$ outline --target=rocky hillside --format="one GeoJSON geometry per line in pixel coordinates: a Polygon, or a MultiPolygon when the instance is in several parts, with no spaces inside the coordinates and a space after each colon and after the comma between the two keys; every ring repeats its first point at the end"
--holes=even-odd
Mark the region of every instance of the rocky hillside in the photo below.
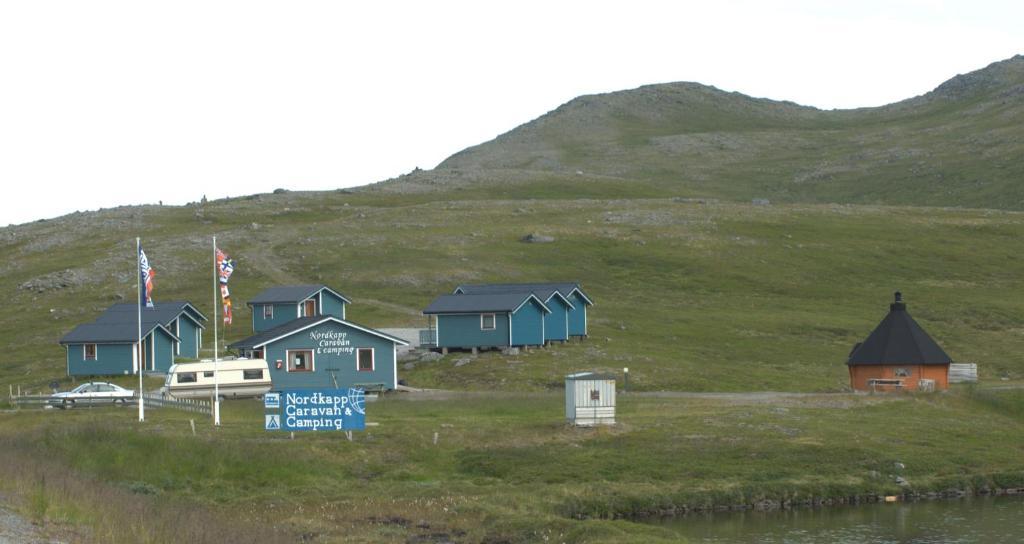
{"type": "Polygon", "coordinates": [[[733,93],[694,83],[653,84],[632,90],[580,97],[491,141],[466,149],[448,158],[433,171],[419,172],[402,180],[405,185],[421,187],[455,182],[516,182],[553,176],[583,184],[595,179],[630,183],[672,196],[705,196],[742,200],[761,198],[782,201],[902,204],[1024,209],[1024,70],[1024,56],[1017,56],[971,73],[956,76],[929,93],[883,107],[828,111],[733,93]]]}

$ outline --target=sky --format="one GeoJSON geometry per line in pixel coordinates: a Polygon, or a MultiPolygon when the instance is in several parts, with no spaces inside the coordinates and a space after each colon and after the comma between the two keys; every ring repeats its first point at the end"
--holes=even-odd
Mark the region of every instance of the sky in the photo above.
{"type": "Polygon", "coordinates": [[[894,0],[842,2],[800,1],[559,1],[473,2],[217,1],[0,0],[0,224],[16,224],[70,213],[129,204],[171,204],[273,191],[328,189],[364,185],[437,164],[460,149],[491,139],[578,96],[671,81],[695,81],[731,91],[830,109],[881,105],[927,92],[948,78],[1024,52],[1024,2],[894,0]]]}

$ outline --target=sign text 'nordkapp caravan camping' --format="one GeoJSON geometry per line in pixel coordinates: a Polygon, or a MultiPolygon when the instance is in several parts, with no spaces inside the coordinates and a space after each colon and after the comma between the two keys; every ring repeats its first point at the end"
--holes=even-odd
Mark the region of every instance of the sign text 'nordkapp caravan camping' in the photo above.
{"type": "Polygon", "coordinates": [[[268,409],[276,406],[280,406],[280,414],[267,414],[266,430],[303,431],[348,431],[365,429],[365,395],[363,389],[351,388],[347,389],[293,390],[277,393],[268,393],[265,404],[268,409]]]}

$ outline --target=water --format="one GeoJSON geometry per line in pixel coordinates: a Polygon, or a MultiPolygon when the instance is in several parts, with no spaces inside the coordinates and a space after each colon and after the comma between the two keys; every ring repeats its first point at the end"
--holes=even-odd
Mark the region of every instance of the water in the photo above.
{"type": "Polygon", "coordinates": [[[676,532],[689,542],[706,544],[727,543],[799,544],[820,543],[855,544],[865,543],[882,544],[913,544],[1024,543],[1024,500],[1017,497],[986,497],[957,500],[943,500],[912,503],[876,504],[767,512],[732,512],[659,519],[650,521],[676,532]]]}

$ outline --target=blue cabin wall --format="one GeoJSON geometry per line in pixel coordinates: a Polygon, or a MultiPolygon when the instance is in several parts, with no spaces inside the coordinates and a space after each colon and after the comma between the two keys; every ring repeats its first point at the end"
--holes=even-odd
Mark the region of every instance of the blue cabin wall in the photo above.
{"type": "Polygon", "coordinates": [[[102,375],[107,376],[133,374],[133,350],[134,344],[97,344],[96,353],[96,360],[84,360],[84,344],[67,344],[66,348],[67,372],[69,376],[79,376],[102,375]]]}
{"type": "Polygon", "coordinates": [[[546,303],[551,312],[544,315],[544,332],[546,341],[556,340],[561,341],[568,339],[568,313],[570,309],[563,299],[553,295],[546,303]]]}
{"type": "Polygon", "coordinates": [[[172,337],[162,329],[158,328],[143,339],[143,343],[145,352],[145,370],[149,371],[166,372],[174,362],[174,341],[172,337]]]}
{"type": "Polygon", "coordinates": [[[543,345],[545,336],[544,331],[544,311],[532,297],[529,302],[520,307],[512,316],[511,346],[543,345]]]}
{"type": "Polygon", "coordinates": [[[180,339],[180,343],[177,349],[177,356],[182,358],[199,359],[199,332],[200,328],[194,322],[188,318],[180,315],[177,320],[178,326],[177,335],[180,339]]]}
{"type": "Polygon", "coordinates": [[[299,317],[297,303],[277,303],[273,304],[257,304],[252,306],[253,327],[253,331],[257,333],[277,327],[295,319],[299,317]],[[264,306],[274,306],[273,317],[268,319],[264,319],[264,306]]]}
{"type": "Polygon", "coordinates": [[[568,317],[569,321],[569,336],[587,336],[587,304],[583,298],[574,292],[572,295],[567,297],[575,308],[569,311],[568,317]]]}
{"type": "Polygon", "coordinates": [[[481,313],[452,315],[446,314],[436,315],[437,347],[460,348],[483,347],[501,347],[510,345],[509,336],[509,316],[505,313],[495,313],[495,328],[491,330],[481,330],[481,313]]]}
{"type": "Polygon", "coordinates": [[[395,345],[392,341],[337,323],[328,321],[317,326],[296,333],[271,343],[264,347],[264,353],[270,369],[274,389],[317,388],[333,388],[332,371],[339,387],[344,388],[359,384],[383,384],[386,389],[393,389],[397,381],[395,370],[395,345]],[[311,349],[313,353],[312,372],[288,372],[287,350],[311,349]],[[370,372],[357,370],[356,348],[374,348],[374,370],[370,372]],[[276,368],[279,360],[283,368],[276,368]]]}
{"type": "Polygon", "coordinates": [[[322,306],[320,309],[320,315],[328,315],[336,317],[340,319],[345,319],[345,301],[326,290],[321,290],[321,298],[322,306]]]}

